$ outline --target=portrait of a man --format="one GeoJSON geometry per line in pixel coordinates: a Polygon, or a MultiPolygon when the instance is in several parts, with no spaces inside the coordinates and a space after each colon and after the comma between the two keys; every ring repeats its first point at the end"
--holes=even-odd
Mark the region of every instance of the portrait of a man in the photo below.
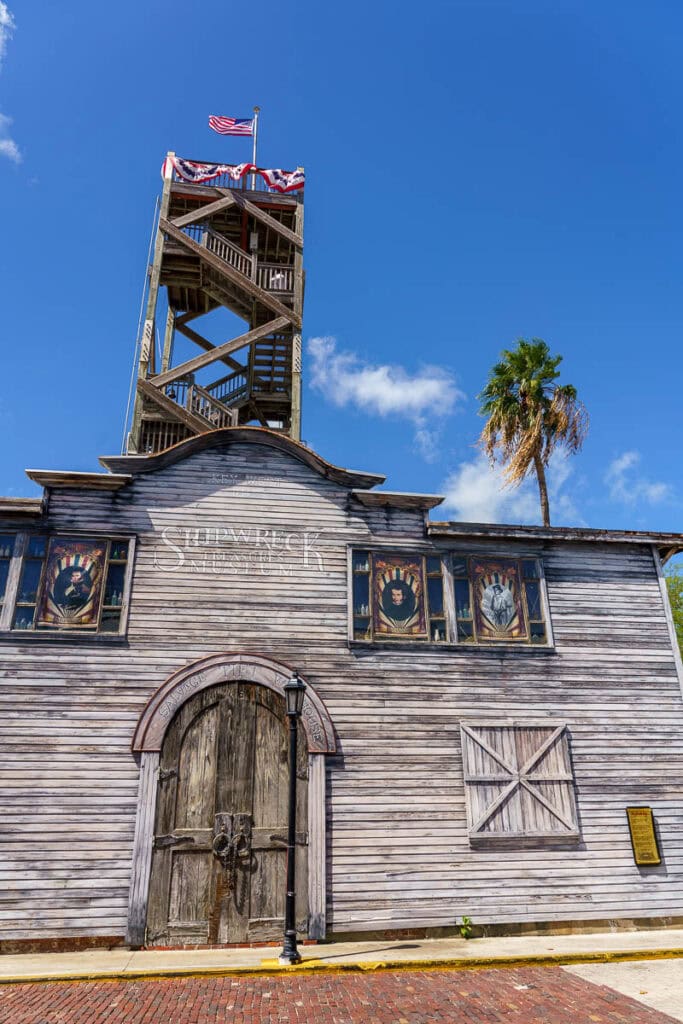
{"type": "Polygon", "coordinates": [[[101,596],[105,551],[105,545],[100,541],[50,538],[43,588],[39,609],[38,628],[93,628],[97,626],[101,596]]]}
{"type": "Polygon", "coordinates": [[[386,585],[382,594],[382,605],[384,613],[388,617],[402,622],[414,616],[416,605],[415,595],[411,587],[402,580],[396,580],[386,585]]]}
{"type": "Polygon", "coordinates": [[[519,562],[512,560],[497,559],[494,561],[471,559],[470,569],[474,602],[474,615],[477,635],[480,640],[497,640],[510,641],[525,640],[527,636],[527,628],[520,594],[519,571],[519,562]]]}
{"type": "Polygon", "coordinates": [[[504,629],[509,625],[515,614],[515,606],[511,590],[497,582],[485,588],[482,599],[482,609],[485,615],[496,627],[504,629]]]}
{"type": "Polygon", "coordinates": [[[423,565],[421,557],[389,556],[381,555],[373,558],[373,631],[378,636],[421,638],[426,637],[426,617],[424,603],[423,565]]]}
{"type": "Polygon", "coordinates": [[[77,566],[71,566],[60,571],[54,585],[54,598],[56,603],[64,609],[75,610],[84,606],[91,596],[93,587],[92,580],[89,572],[77,566]]]}

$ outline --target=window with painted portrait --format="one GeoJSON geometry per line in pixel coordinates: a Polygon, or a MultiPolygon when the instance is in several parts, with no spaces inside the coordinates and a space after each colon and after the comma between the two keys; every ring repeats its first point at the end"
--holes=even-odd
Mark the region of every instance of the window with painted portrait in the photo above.
{"type": "Polygon", "coordinates": [[[119,634],[122,630],[129,586],[131,545],[131,538],[92,537],[19,534],[12,549],[18,567],[14,584],[6,589],[5,604],[11,602],[11,619],[7,620],[7,629],[31,632],[61,631],[119,634]]]}
{"type": "Polygon", "coordinates": [[[464,643],[493,644],[501,642],[519,644],[548,644],[548,635],[542,567],[539,558],[512,558],[500,556],[463,556],[453,555],[452,568],[458,641],[464,643]]]}
{"type": "Polygon", "coordinates": [[[357,640],[401,640],[443,642],[447,640],[441,556],[391,552],[353,551],[352,556],[352,596],[353,638],[357,640]]]}

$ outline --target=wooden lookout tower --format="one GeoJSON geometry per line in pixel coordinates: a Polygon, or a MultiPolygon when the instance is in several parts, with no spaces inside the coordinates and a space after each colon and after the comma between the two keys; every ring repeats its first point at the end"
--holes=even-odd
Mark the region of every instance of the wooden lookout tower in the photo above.
{"type": "MultiPolygon", "coordinates": [[[[163,167],[163,186],[153,259],[149,268],[145,319],[141,334],[132,422],[126,445],[128,453],[156,453],[190,436],[227,426],[251,424],[270,427],[299,440],[301,412],[301,329],[304,287],[303,258],[303,172],[244,171],[247,165],[204,165],[182,160],[169,153],[163,167]],[[228,341],[208,341],[199,320],[217,312],[225,316],[228,341]],[[190,359],[174,360],[174,343],[180,333],[201,351],[190,359]],[[167,298],[165,323],[159,323],[159,298],[163,287],[167,298]],[[235,316],[246,323],[246,329],[235,332],[235,316]]],[[[216,315],[210,317],[213,331],[216,327],[216,315]]]]}

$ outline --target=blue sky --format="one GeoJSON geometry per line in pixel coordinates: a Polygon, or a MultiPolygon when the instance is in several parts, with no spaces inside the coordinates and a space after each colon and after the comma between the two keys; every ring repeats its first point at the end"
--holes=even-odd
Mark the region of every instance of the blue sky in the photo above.
{"type": "Polygon", "coordinates": [[[22,468],[96,469],[98,455],[119,451],[150,227],[162,159],[169,148],[188,158],[238,162],[250,156],[250,140],[218,137],[205,126],[209,113],[248,117],[255,102],[262,106],[261,165],[307,168],[304,438],[332,462],[387,473],[390,488],[448,494],[438,517],[538,521],[534,484],[504,494],[473,446],[481,427],[475,399],[500,351],[520,337],[542,337],[564,357],[563,380],[576,384],[591,416],[591,432],[581,455],[553,467],[553,522],[617,528],[680,530],[683,526],[680,393],[682,314],[680,298],[682,218],[680,198],[683,6],[671,3],[454,0],[444,3],[316,3],[193,6],[178,2],[32,4],[12,0],[0,6],[0,182],[3,381],[0,418],[5,438],[0,493],[35,494],[22,468]]]}

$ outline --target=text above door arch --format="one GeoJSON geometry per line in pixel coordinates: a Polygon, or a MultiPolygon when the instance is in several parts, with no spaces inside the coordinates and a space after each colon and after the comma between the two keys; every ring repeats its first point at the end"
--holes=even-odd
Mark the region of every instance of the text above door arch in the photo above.
{"type": "MultiPolygon", "coordinates": [[[[228,682],[254,682],[284,696],[284,686],[292,673],[292,668],[260,655],[242,653],[234,654],[223,653],[209,656],[182,668],[166,680],[151,697],[140,718],[132,742],[132,750],[136,753],[160,751],[167,730],[178,709],[191,697],[205,688],[228,682]]],[[[307,687],[302,716],[302,724],[310,753],[331,754],[336,753],[336,742],[331,719],[323,702],[304,677],[307,687]]]]}

